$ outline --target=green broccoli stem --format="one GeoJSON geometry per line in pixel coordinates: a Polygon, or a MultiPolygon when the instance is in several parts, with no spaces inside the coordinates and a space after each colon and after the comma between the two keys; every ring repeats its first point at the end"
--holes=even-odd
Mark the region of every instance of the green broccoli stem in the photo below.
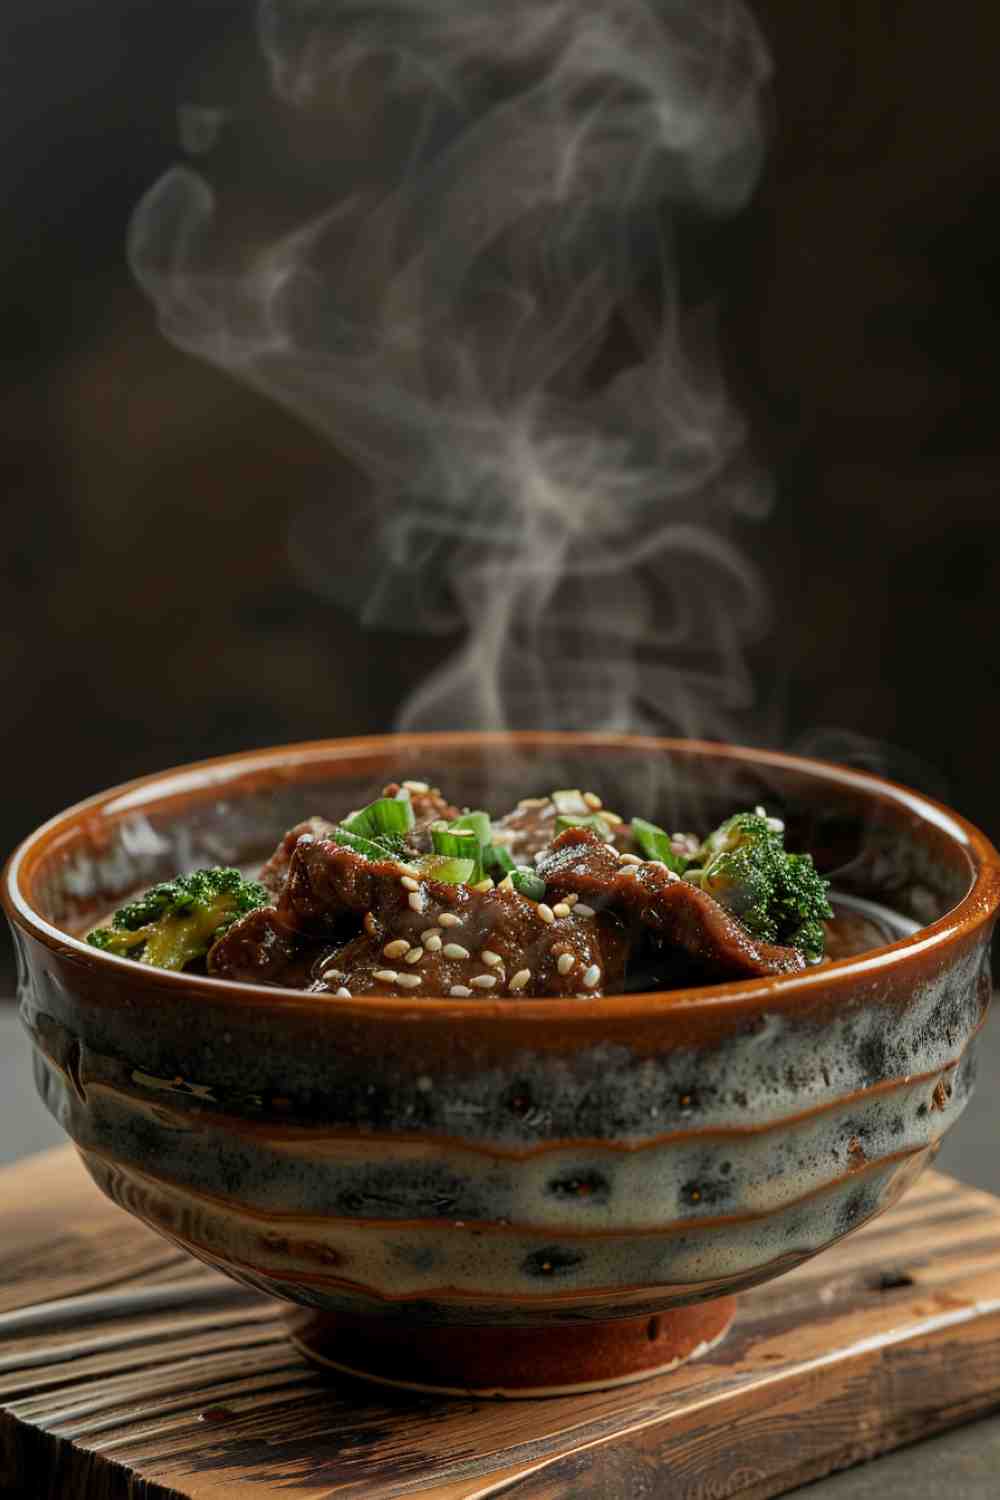
{"type": "Polygon", "coordinates": [[[828,882],[817,872],[810,854],[789,854],[784,848],[784,825],[760,811],[734,814],[705,840],[698,855],[703,864],[686,872],[686,876],[732,914],[754,936],[766,942],[795,947],[811,960],[822,958],[825,945],[824,922],[834,916],[828,900],[828,882]]]}
{"type": "Polygon", "coordinates": [[[204,958],[211,947],[241,916],[271,902],[270,894],[262,885],[246,879],[237,869],[221,867],[198,870],[158,884],[114,912],[110,925],[97,928],[88,935],[87,943],[100,950],[159,968],[181,970],[204,958]]]}

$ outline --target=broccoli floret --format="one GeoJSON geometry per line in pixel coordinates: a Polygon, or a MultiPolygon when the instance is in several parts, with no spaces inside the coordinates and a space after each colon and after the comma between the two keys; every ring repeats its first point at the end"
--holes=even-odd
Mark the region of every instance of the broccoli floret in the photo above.
{"type": "Polygon", "coordinates": [[[159,884],[114,913],[110,925],[91,931],[86,941],[96,948],[156,967],[179,970],[204,957],[214,942],[243,914],[270,903],[272,897],[262,885],[244,878],[238,870],[230,868],[202,869],[159,884]]]}
{"type": "Polygon", "coordinates": [[[393,859],[409,859],[413,857],[413,852],[402,836],[394,834],[379,834],[370,836],[358,835],[342,825],[334,828],[323,836],[332,842],[349,849],[373,861],[381,861],[393,859]]]}
{"type": "Polygon", "coordinates": [[[797,947],[808,959],[822,958],[826,939],[823,921],[834,916],[827,897],[828,883],[816,870],[810,854],[789,854],[784,849],[784,826],[761,811],[738,813],[727,820],[705,840],[698,855],[700,868],[691,869],[685,875],[721,904],[755,936],[768,942],[797,947]]]}

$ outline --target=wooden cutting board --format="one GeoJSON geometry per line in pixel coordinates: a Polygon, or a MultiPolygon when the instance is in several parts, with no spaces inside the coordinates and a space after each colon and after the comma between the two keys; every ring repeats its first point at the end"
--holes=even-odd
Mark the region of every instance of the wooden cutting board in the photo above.
{"type": "Polygon", "coordinates": [[[0,1172],[0,1492],[37,1500],[113,1500],[383,1500],[410,1495],[436,1500],[551,1500],[592,1495],[607,1500],[759,1500],[1000,1406],[1000,1201],[939,1174],[927,1174],[897,1209],[793,1273],[743,1296],[734,1330],[712,1355],[671,1374],[624,1389],[538,1401],[486,1402],[391,1393],[321,1376],[285,1339],[277,1305],[210,1272],[102,1199],[67,1146],[0,1172]]]}

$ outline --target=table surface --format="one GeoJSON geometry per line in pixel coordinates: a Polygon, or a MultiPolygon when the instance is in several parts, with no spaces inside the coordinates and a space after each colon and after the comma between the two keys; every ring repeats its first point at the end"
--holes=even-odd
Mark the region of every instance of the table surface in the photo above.
{"type": "MultiPolygon", "coordinates": [[[[795,1491],[800,1500],[913,1500],[946,1494],[948,1500],[995,1500],[1000,1492],[1000,1415],[979,1421],[795,1491]]],[[[12,1006],[0,1008],[0,1165],[65,1139],[34,1094],[27,1041],[12,1006]]],[[[993,1101],[1000,1078],[1000,1010],[983,1033],[978,1093],[947,1142],[935,1165],[966,1182],[1000,1195],[1000,1164],[993,1101]]]]}

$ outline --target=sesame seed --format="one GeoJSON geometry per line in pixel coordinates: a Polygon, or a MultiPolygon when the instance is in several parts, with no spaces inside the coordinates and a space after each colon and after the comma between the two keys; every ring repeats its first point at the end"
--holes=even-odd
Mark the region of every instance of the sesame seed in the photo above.
{"type": "Polygon", "coordinates": [[[419,889],[419,884],[417,880],[408,875],[402,875],[400,882],[403,887],[409,891],[415,891],[419,889]]]}
{"type": "Polygon", "coordinates": [[[422,946],[417,946],[410,949],[405,955],[405,962],[411,966],[417,963],[424,957],[424,950],[422,946]]]}
{"type": "Polygon", "coordinates": [[[543,798],[523,798],[517,803],[518,807],[524,810],[548,806],[549,798],[541,797],[543,798]]]}
{"type": "Polygon", "coordinates": [[[527,985],[531,978],[531,970],[526,968],[518,971],[511,980],[509,987],[511,991],[517,991],[522,989],[527,985]]]}
{"type": "Polygon", "coordinates": [[[594,810],[602,809],[603,805],[602,798],[591,792],[585,792],[583,795],[583,800],[587,806],[594,810]]]}
{"type": "Polygon", "coordinates": [[[565,904],[571,907],[575,906],[579,900],[579,895],[575,893],[571,893],[565,896],[564,901],[565,904]]]}
{"type": "Polygon", "coordinates": [[[411,946],[407,939],[398,939],[387,943],[383,949],[384,956],[388,958],[398,958],[407,952],[411,946]]]}
{"type": "Polygon", "coordinates": [[[627,852],[619,852],[618,859],[621,864],[630,865],[638,865],[643,862],[637,855],[627,852]]]}
{"type": "Polygon", "coordinates": [[[430,790],[428,782],[414,780],[407,780],[402,783],[403,788],[412,792],[421,793],[426,793],[430,790]]]}
{"type": "Polygon", "coordinates": [[[552,908],[554,915],[558,918],[562,918],[570,915],[571,908],[564,902],[559,902],[552,908]]]}
{"type": "Polygon", "coordinates": [[[471,996],[472,990],[462,985],[453,985],[449,991],[449,995],[455,997],[460,997],[465,998],[471,996]]]}
{"type": "Polygon", "coordinates": [[[449,912],[445,912],[438,916],[438,922],[441,927],[448,927],[460,925],[462,919],[453,913],[449,912]]]}
{"type": "Polygon", "coordinates": [[[395,982],[397,985],[406,988],[417,988],[422,982],[421,976],[413,974],[398,974],[395,982]]]}
{"type": "Polygon", "coordinates": [[[439,935],[441,931],[440,927],[435,926],[431,926],[424,929],[420,934],[422,939],[425,940],[433,936],[439,935]]]}
{"type": "Polygon", "coordinates": [[[336,992],[336,997],[341,998],[352,998],[351,991],[345,987],[341,986],[336,992]]]}
{"type": "Polygon", "coordinates": [[[480,954],[481,961],[492,967],[496,967],[502,963],[502,956],[491,950],[485,949],[480,954]]]}
{"type": "Polygon", "coordinates": [[[785,824],[782,819],[775,817],[768,817],[766,821],[768,830],[774,832],[785,832],[785,824]]]}
{"type": "Polygon", "coordinates": [[[560,975],[566,975],[573,968],[574,962],[574,957],[572,953],[563,953],[559,958],[557,964],[558,971],[560,975]]]}
{"type": "Polygon", "coordinates": [[[397,866],[401,873],[411,879],[418,877],[421,873],[417,868],[411,865],[400,862],[397,866]]]}
{"type": "Polygon", "coordinates": [[[497,976],[492,974],[482,974],[474,977],[471,981],[471,985],[481,989],[491,989],[497,984],[497,976]]]}
{"type": "Polygon", "coordinates": [[[424,946],[428,952],[437,952],[441,950],[442,946],[442,940],[439,935],[435,934],[424,938],[424,946]]]}
{"type": "Polygon", "coordinates": [[[623,822],[623,818],[615,813],[602,808],[602,816],[606,822],[619,827],[623,822]]]}
{"type": "Polygon", "coordinates": [[[414,912],[422,913],[424,909],[424,904],[422,895],[419,890],[409,893],[408,898],[408,905],[414,912]]]}
{"type": "Polygon", "coordinates": [[[550,925],[554,923],[556,919],[552,908],[545,903],[539,903],[537,910],[539,916],[545,923],[550,925]]]}
{"type": "Polygon", "coordinates": [[[470,951],[461,945],[454,943],[449,943],[444,946],[443,951],[445,957],[453,959],[464,960],[470,957],[470,951]]]}
{"type": "Polygon", "coordinates": [[[583,977],[583,984],[586,989],[592,989],[598,985],[601,977],[601,970],[595,963],[587,969],[583,977]]]}
{"type": "Polygon", "coordinates": [[[587,918],[595,916],[595,909],[584,903],[576,903],[574,911],[574,915],[587,918]]]}
{"type": "Polygon", "coordinates": [[[374,936],[376,931],[376,923],[373,915],[370,911],[365,914],[363,921],[363,925],[366,931],[370,936],[374,936]]]}
{"type": "Polygon", "coordinates": [[[398,977],[395,970],[382,970],[374,971],[373,978],[381,983],[395,983],[398,977]]]}
{"type": "Polygon", "coordinates": [[[474,891],[483,892],[494,889],[494,883],[491,877],[486,877],[471,887],[474,891]]]}
{"type": "Polygon", "coordinates": [[[759,804],[755,806],[754,811],[755,815],[762,817],[767,817],[765,806],[759,804]]]}

